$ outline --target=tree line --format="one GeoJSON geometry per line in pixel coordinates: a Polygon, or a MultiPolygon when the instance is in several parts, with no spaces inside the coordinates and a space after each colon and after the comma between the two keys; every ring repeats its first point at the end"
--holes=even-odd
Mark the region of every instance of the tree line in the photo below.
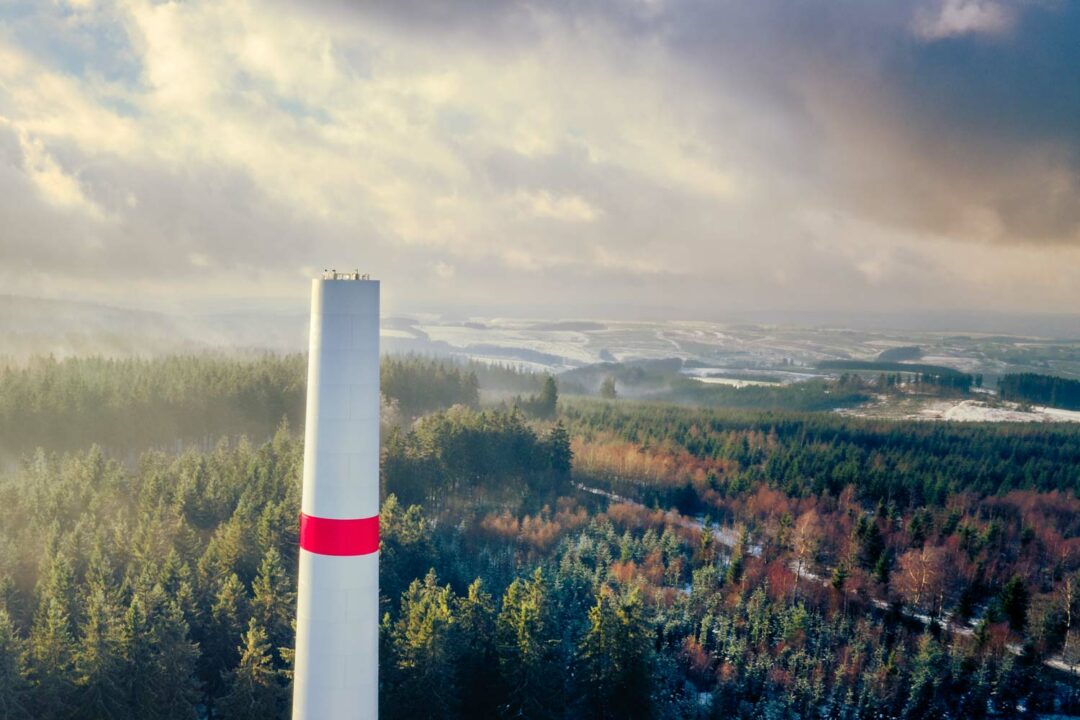
{"type": "MultiPolygon", "coordinates": [[[[268,354],[251,358],[236,358],[223,355],[190,355],[149,359],[69,358],[34,357],[23,365],[0,368],[0,451],[15,455],[30,453],[38,446],[59,450],[84,449],[95,443],[115,451],[137,453],[148,447],[174,450],[192,442],[207,450],[223,435],[268,439],[284,417],[295,428],[303,427],[307,372],[307,356],[268,354]]],[[[416,356],[388,357],[381,360],[382,394],[405,422],[430,411],[458,404],[474,407],[479,405],[479,372],[501,383],[515,372],[508,368],[482,368],[416,356]]],[[[542,379],[530,378],[526,386],[542,389],[542,379]]]]}
{"type": "MultiPolygon", "coordinates": [[[[903,509],[928,505],[943,506],[953,495],[968,492],[984,497],[1016,490],[1059,491],[1080,496],[1080,433],[1070,424],[983,424],[904,422],[848,418],[831,414],[695,409],[656,404],[614,404],[578,400],[564,405],[561,416],[572,435],[586,440],[607,438],[644,448],[667,447],[685,453],[680,466],[705,465],[694,482],[697,492],[710,490],[722,496],[741,494],[763,484],[795,497],[839,496],[849,485],[870,508],[884,501],[903,509]]],[[[632,478],[616,479],[612,489],[634,492],[632,478]]],[[[684,477],[677,471],[668,478],[684,477]]]]}
{"type": "Polygon", "coordinates": [[[998,393],[1002,399],[1025,403],[1075,410],[1080,410],[1080,381],[1066,378],[1030,373],[1020,373],[1018,374],[1007,374],[998,380],[998,393]]]}
{"type": "Polygon", "coordinates": [[[444,408],[459,404],[474,407],[479,405],[479,382],[475,371],[450,363],[418,356],[388,357],[381,362],[380,381],[382,393],[397,403],[401,412],[410,418],[440,408],[444,408]]]}

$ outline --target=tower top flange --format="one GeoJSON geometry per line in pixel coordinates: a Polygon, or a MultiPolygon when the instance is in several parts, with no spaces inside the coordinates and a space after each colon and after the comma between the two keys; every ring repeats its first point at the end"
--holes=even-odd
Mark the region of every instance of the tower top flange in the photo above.
{"type": "Polygon", "coordinates": [[[361,274],[358,269],[348,272],[339,272],[335,269],[324,269],[322,279],[327,280],[371,280],[370,273],[365,273],[361,274]]]}

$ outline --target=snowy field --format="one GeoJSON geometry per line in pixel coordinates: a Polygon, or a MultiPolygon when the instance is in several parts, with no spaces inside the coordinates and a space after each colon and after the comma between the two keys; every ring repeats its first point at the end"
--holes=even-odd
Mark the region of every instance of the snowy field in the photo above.
{"type": "Polygon", "coordinates": [[[873,360],[886,348],[916,345],[921,356],[911,362],[947,366],[963,372],[996,376],[1006,372],[1038,372],[1080,378],[1080,341],[1042,340],[1021,337],[858,331],[840,328],[807,328],[765,325],[733,325],[704,321],[531,320],[475,317],[451,319],[427,315],[384,319],[383,336],[388,350],[396,351],[396,340],[405,351],[429,354],[465,356],[499,362],[518,361],[556,371],[595,363],[677,358],[688,362],[687,374],[754,381],[747,373],[758,372],[785,383],[808,379],[819,362],[830,360],[873,360]]]}
{"type": "Polygon", "coordinates": [[[967,422],[1080,422],[1080,412],[1044,407],[1021,408],[1018,404],[1005,402],[989,402],[974,399],[932,400],[906,398],[898,401],[882,396],[872,403],[858,407],[836,410],[840,414],[855,417],[908,420],[967,422]]]}
{"type": "Polygon", "coordinates": [[[1073,411],[1036,406],[1024,411],[1014,403],[1005,403],[1000,406],[993,406],[979,400],[965,400],[960,402],[950,401],[935,402],[920,412],[920,416],[925,419],[970,422],[1080,422],[1080,411],[1073,411]]]}
{"type": "Polygon", "coordinates": [[[778,385],[781,383],[769,381],[752,380],[726,377],[704,376],[692,376],[696,381],[708,384],[717,384],[740,388],[754,386],[771,386],[778,385]]]}

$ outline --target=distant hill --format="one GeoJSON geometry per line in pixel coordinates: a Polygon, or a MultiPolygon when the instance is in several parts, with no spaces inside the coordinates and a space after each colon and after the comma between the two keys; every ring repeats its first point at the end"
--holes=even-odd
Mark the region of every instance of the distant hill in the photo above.
{"type": "Polygon", "coordinates": [[[886,349],[879,354],[876,359],[879,362],[898,362],[916,360],[923,356],[923,352],[920,346],[901,346],[886,349]]]}
{"type": "Polygon", "coordinates": [[[548,331],[574,331],[578,332],[597,331],[601,331],[607,329],[606,324],[589,321],[560,321],[558,322],[546,322],[534,323],[530,326],[533,330],[548,331]]]}
{"type": "Polygon", "coordinates": [[[92,355],[119,357],[139,356],[148,357],[228,348],[236,349],[253,348],[292,352],[305,349],[308,321],[305,314],[279,314],[248,312],[208,315],[177,315],[83,302],[0,295],[0,335],[5,339],[0,354],[17,361],[34,355],[53,355],[58,358],[92,355]]]}
{"type": "Polygon", "coordinates": [[[964,374],[959,371],[947,366],[911,363],[851,360],[828,360],[817,363],[817,368],[823,370],[862,372],[881,372],[892,373],[896,372],[921,373],[942,376],[959,376],[964,374]]]}

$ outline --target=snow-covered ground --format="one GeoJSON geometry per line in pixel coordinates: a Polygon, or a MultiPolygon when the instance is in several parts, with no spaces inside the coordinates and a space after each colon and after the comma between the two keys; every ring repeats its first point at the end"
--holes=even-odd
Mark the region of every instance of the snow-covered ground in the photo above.
{"type": "Polygon", "coordinates": [[[912,361],[919,364],[935,365],[953,368],[961,372],[973,374],[980,372],[983,368],[985,364],[985,360],[975,357],[952,355],[926,355],[916,360],[912,361]]]}
{"type": "Polygon", "coordinates": [[[744,387],[752,385],[772,385],[789,384],[824,377],[822,374],[809,371],[801,372],[795,372],[771,368],[761,369],[738,367],[705,366],[701,367],[688,367],[681,370],[682,374],[699,381],[707,383],[731,385],[737,387],[744,387]]]}
{"type": "Polygon", "coordinates": [[[1000,406],[994,406],[978,400],[965,400],[963,401],[943,401],[934,403],[920,412],[920,417],[933,420],[945,420],[967,422],[1080,422],[1080,412],[1044,407],[1033,407],[1029,410],[1023,410],[1015,403],[1006,403],[1000,406]]]}
{"type": "Polygon", "coordinates": [[[697,381],[708,384],[717,384],[728,385],[737,388],[741,388],[751,386],[771,386],[781,384],[776,382],[743,379],[722,377],[713,377],[691,376],[697,381]]]}
{"type": "Polygon", "coordinates": [[[491,325],[481,328],[462,325],[420,325],[421,329],[434,341],[443,341],[449,345],[466,351],[472,348],[482,348],[475,355],[491,354],[482,349],[488,347],[498,347],[510,350],[520,349],[564,359],[571,363],[552,361],[552,369],[557,368],[561,364],[597,362],[596,354],[587,350],[588,338],[584,333],[569,331],[534,332],[525,328],[491,325]]]}
{"type": "Polygon", "coordinates": [[[1080,422],[1080,411],[1074,411],[1036,406],[1025,409],[1015,403],[1003,402],[993,403],[975,399],[929,400],[909,398],[896,402],[881,395],[874,403],[853,408],[839,409],[837,413],[857,417],[915,420],[968,422],[1080,422]]]}
{"type": "Polygon", "coordinates": [[[789,326],[726,324],[721,322],[578,319],[537,320],[502,317],[439,317],[431,314],[388,318],[383,324],[383,337],[388,351],[472,358],[557,372],[594,363],[680,358],[689,364],[683,372],[712,382],[738,386],[760,382],[792,383],[839,372],[814,370],[820,362],[828,360],[872,360],[886,347],[917,346],[925,352],[917,363],[948,366],[964,372],[985,374],[988,389],[994,386],[994,378],[1006,372],[1035,372],[1080,378],[1080,342],[1052,341],[1032,344],[1029,339],[985,338],[914,333],[858,331],[835,328],[802,328],[789,326]],[[1024,360],[1018,366],[1013,358],[1024,360]]]}
{"type": "Polygon", "coordinates": [[[415,337],[414,333],[405,330],[389,328],[380,328],[380,338],[392,338],[411,339],[415,337]]]}

